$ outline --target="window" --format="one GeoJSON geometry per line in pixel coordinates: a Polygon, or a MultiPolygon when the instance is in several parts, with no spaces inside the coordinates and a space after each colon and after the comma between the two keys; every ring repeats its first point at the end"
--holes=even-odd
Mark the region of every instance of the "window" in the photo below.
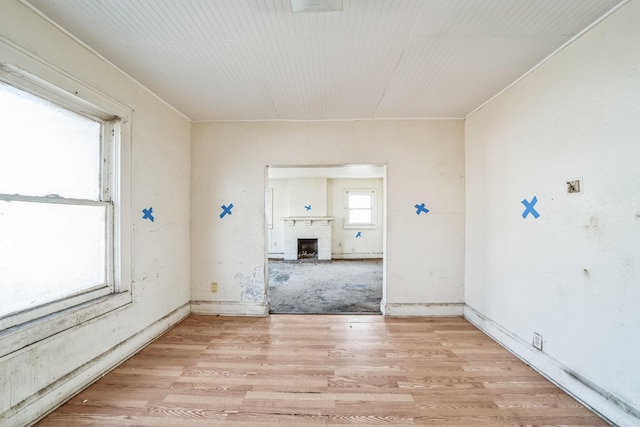
{"type": "Polygon", "coordinates": [[[83,102],[81,108],[73,108],[79,101],[65,103],[59,98],[55,103],[26,91],[0,81],[0,296],[0,330],[39,317],[118,291],[116,280],[114,239],[118,214],[114,209],[115,157],[120,130],[119,119],[83,102]]]}
{"type": "Polygon", "coordinates": [[[375,209],[376,201],[375,194],[375,190],[371,189],[363,190],[346,189],[345,192],[345,204],[346,208],[345,217],[345,228],[376,228],[375,220],[376,216],[375,209]]]}

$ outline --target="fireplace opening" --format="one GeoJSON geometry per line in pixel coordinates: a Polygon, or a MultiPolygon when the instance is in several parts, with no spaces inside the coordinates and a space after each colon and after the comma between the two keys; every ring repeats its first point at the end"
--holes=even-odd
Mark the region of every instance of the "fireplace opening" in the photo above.
{"type": "Polygon", "coordinates": [[[298,239],[298,259],[317,259],[318,245],[318,239],[298,239]]]}

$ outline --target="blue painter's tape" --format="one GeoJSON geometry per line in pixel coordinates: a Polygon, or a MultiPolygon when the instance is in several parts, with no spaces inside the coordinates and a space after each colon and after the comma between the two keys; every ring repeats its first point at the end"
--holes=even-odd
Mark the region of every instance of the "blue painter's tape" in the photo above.
{"type": "Polygon", "coordinates": [[[537,202],[538,201],[536,196],[534,196],[530,202],[525,199],[524,199],[520,202],[525,206],[525,210],[522,214],[523,219],[524,219],[530,214],[536,219],[541,215],[536,211],[534,207],[537,202]]]}
{"type": "Polygon", "coordinates": [[[417,209],[416,214],[419,215],[423,212],[425,213],[425,214],[429,212],[429,208],[428,210],[425,206],[425,203],[421,203],[423,204],[416,204],[415,207],[417,209]]]}
{"type": "Polygon", "coordinates": [[[355,237],[357,238],[362,237],[362,235],[361,231],[358,231],[355,237]]]}
{"type": "Polygon", "coordinates": [[[144,215],[143,214],[143,219],[147,219],[151,221],[152,222],[154,222],[154,218],[152,214],[153,212],[153,208],[151,207],[148,209],[143,209],[142,211],[144,215]]]}
{"type": "Polygon", "coordinates": [[[310,211],[311,209],[311,205],[306,205],[304,206],[307,211],[310,211]]]}
{"type": "Polygon", "coordinates": [[[234,206],[232,203],[228,206],[222,205],[221,207],[223,211],[222,212],[220,215],[220,218],[224,218],[227,214],[230,215],[232,214],[231,210],[234,206]]]}

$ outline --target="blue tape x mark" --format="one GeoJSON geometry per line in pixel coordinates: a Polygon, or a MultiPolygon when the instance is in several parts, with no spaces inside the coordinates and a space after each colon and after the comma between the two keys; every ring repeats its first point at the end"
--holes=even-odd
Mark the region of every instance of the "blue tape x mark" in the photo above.
{"type": "Polygon", "coordinates": [[[232,214],[231,209],[235,206],[231,203],[228,207],[224,205],[220,206],[223,210],[221,214],[220,213],[220,218],[222,218],[226,215],[228,214],[230,215],[232,214]]]}
{"type": "Polygon", "coordinates": [[[525,210],[522,214],[523,219],[527,217],[530,213],[536,220],[540,215],[534,208],[534,207],[537,202],[538,201],[536,196],[534,196],[531,201],[532,202],[529,202],[525,199],[520,202],[525,206],[525,210]]]}
{"type": "Polygon", "coordinates": [[[154,218],[152,214],[153,210],[152,206],[148,209],[144,209],[142,210],[143,214],[144,214],[143,219],[148,219],[152,222],[154,222],[154,218]]]}
{"type": "Polygon", "coordinates": [[[419,215],[420,215],[423,211],[425,214],[429,212],[429,208],[428,210],[425,206],[425,203],[419,204],[421,205],[416,204],[415,207],[417,209],[416,214],[419,215]]]}
{"type": "Polygon", "coordinates": [[[304,206],[307,211],[310,211],[311,209],[311,205],[306,205],[304,206]]]}
{"type": "Polygon", "coordinates": [[[358,231],[355,237],[357,238],[362,237],[362,235],[360,231],[358,231]]]}

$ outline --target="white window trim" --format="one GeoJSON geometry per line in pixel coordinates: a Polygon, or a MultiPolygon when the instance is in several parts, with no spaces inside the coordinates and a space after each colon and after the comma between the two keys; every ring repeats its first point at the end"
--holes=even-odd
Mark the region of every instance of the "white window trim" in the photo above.
{"type": "Polygon", "coordinates": [[[377,193],[375,189],[344,189],[344,229],[377,229],[377,193]],[[372,212],[371,223],[348,223],[349,215],[349,194],[358,195],[370,195],[372,203],[371,214],[372,212]]]}
{"type": "MultiPolygon", "coordinates": [[[[107,200],[112,200],[106,214],[111,236],[107,240],[107,284],[41,306],[0,317],[0,357],[18,350],[67,329],[132,303],[131,268],[131,246],[132,220],[130,203],[131,195],[131,125],[132,109],[100,93],[71,76],[7,41],[0,38],[0,79],[4,82],[69,109],[104,122],[103,132],[111,134],[109,138],[103,138],[103,147],[108,142],[111,146],[111,157],[114,161],[106,163],[102,166],[109,169],[109,185],[102,186],[107,200]],[[12,58],[12,63],[4,62],[1,58],[12,58]]],[[[102,204],[87,199],[79,204],[102,204]]],[[[34,200],[30,196],[13,196],[19,198],[34,200]]]]}

